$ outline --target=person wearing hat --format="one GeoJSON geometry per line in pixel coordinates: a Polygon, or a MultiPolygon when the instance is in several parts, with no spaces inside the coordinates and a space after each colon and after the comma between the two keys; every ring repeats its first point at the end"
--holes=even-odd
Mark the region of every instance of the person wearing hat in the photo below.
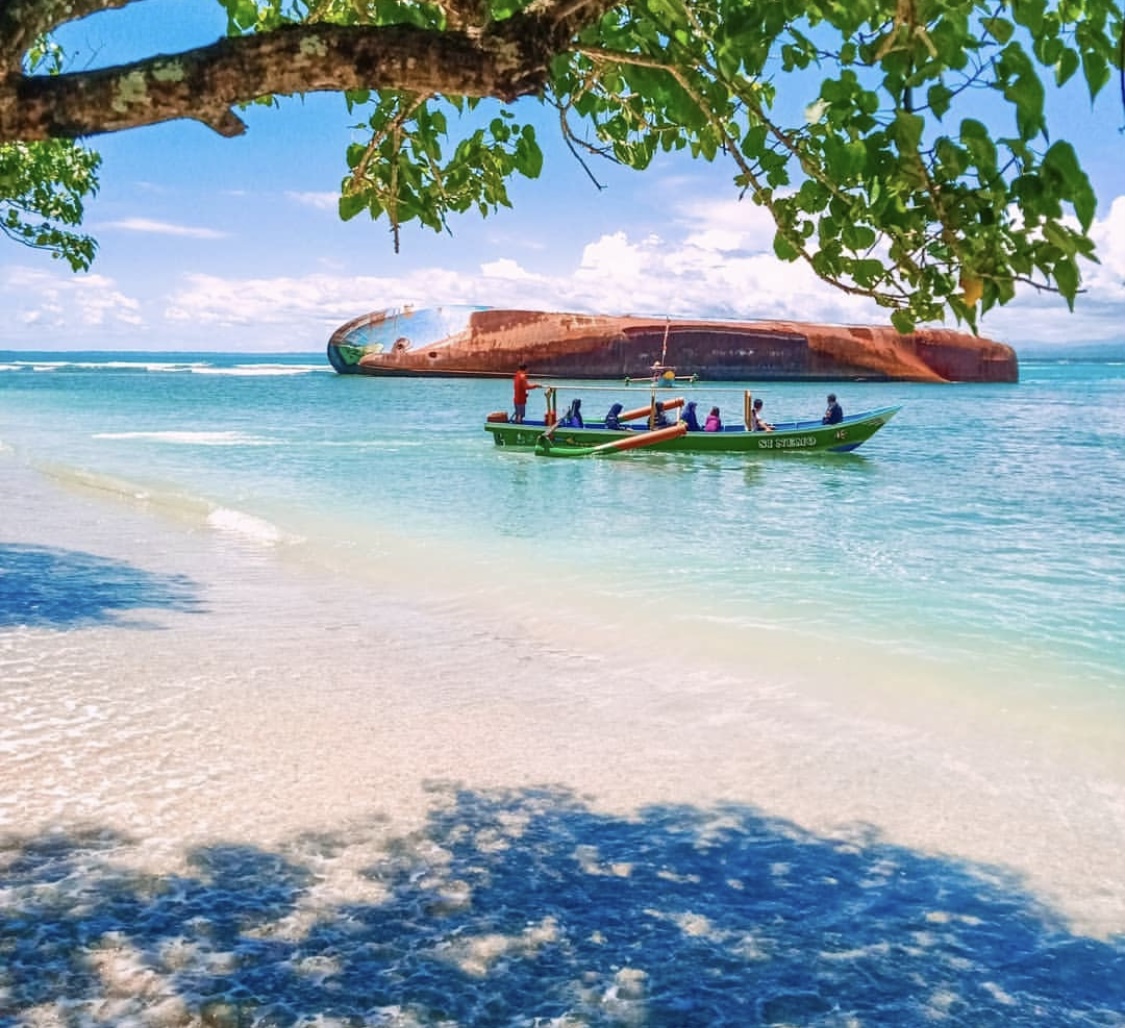
{"type": "Polygon", "coordinates": [[[843,411],[834,393],[827,394],[827,408],[821,423],[828,425],[839,423],[843,418],[843,411]]]}

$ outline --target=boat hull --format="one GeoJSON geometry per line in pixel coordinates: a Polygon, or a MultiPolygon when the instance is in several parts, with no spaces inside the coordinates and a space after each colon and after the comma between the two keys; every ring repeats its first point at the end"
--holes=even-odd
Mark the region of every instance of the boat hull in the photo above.
{"type": "MultiPolygon", "coordinates": [[[[893,405],[848,417],[838,424],[828,426],[816,421],[778,424],[773,432],[750,432],[742,427],[728,427],[720,432],[690,432],[674,437],[663,438],[644,447],[644,452],[765,455],[815,451],[840,453],[852,451],[869,439],[902,408],[893,405]]],[[[552,447],[585,450],[616,440],[630,440],[642,438],[647,430],[611,430],[593,425],[583,428],[558,428],[552,435],[552,447]]],[[[497,446],[512,450],[533,451],[548,428],[544,422],[527,421],[519,424],[508,422],[486,422],[484,426],[497,446]]]]}
{"type": "Polygon", "coordinates": [[[510,377],[522,362],[536,378],[648,380],[654,367],[674,367],[679,374],[714,381],[793,381],[876,380],[1018,382],[1018,366],[1014,350],[1003,344],[946,329],[923,329],[902,336],[889,326],[842,326],[782,321],[735,322],[594,315],[454,306],[390,309],[367,314],[340,327],[328,341],[328,359],[339,373],[377,376],[510,377]]]}

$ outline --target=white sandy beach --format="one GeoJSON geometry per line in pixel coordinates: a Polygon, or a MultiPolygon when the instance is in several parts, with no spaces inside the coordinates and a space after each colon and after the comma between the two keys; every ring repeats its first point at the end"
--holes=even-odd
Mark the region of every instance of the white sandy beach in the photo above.
{"type": "MultiPolygon", "coordinates": [[[[812,684],[796,654],[788,675],[783,653],[736,663],[721,653],[707,660],[704,646],[660,646],[660,624],[646,637],[615,639],[582,622],[581,612],[519,601],[495,582],[438,593],[430,580],[412,588],[329,571],[260,542],[201,527],[187,528],[90,492],[63,489],[0,455],[5,497],[3,543],[85,552],[159,575],[188,576],[198,610],[124,610],[118,623],[0,628],[0,897],[18,906],[24,887],[4,876],[24,847],[53,838],[103,836],[98,860],[156,877],[186,874],[199,847],[249,847],[315,862],[318,885],[304,900],[305,913],[386,895],[367,869],[387,858],[387,840],[421,832],[437,811],[454,809],[463,795],[531,797],[492,845],[519,849],[520,827],[545,796],[565,796],[587,814],[625,825],[687,809],[718,825],[747,814],[854,852],[887,846],[941,866],[986,865],[982,881],[1004,882],[1065,931],[1101,941],[1125,932],[1125,756],[1094,744],[1083,751],[1037,733],[1034,717],[944,706],[923,687],[911,702],[856,685],[864,668],[833,669],[829,687],[812,684]]],[[[566,858],[588,862],[591,874],[628,876],[631,864],[581,844],[566,858]]],[[[145,1019],[123,957],[117,954],[121,1011],[145,1019]]],[[[826,931],[845,931],[849,917],[827,914],[826,931]]],[[[442,879],[448,853],[421,864],[442,879]]],[[[448,899],[472,885],[441,879],[448,899]]],[[[482,958],[475,950],[461,954],[461,970],[482,958]]]]}

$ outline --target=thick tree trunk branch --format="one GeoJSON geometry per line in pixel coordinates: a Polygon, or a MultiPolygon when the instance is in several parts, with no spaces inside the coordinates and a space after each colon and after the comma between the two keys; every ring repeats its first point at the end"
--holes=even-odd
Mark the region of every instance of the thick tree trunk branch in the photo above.
{"type": "Polygon", "coordinates": [[[517,17],[500,23],[476,38],[460,32],[440,32],[407,26],[347,27],[321,24],[295,26],[261,34],[223,39],[209,46],[175,55],[161,55],[113,68],[53,76],[10,75],[0,81],[0,142],[82,137],[181,118],[198,119],[228,137],[245,131],[230,107],[264,96],[358,89],[391,89],[511,100],[542,89],[551,57],[568,43],[568,32],[541,15],[517,17]]]}
{"type": "Polygon", "coordinates": [[[0,68],[18,73],[24,55],[37,38],[53,30],[62,24],[77,20],[95,12],[127,6],[137,0],[0,0],[0,68]]]}

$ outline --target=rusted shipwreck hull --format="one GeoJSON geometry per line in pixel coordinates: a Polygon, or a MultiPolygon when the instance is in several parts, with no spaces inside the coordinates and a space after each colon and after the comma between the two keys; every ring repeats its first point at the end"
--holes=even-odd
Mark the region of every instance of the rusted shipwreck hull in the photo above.
{"type": "Polygon", "coordinates": [[[890,327],[839,326],[783,321],[733,322],[596,315],[458,306],[397,308],[370,313],[340,326],[328,342],[328,358],[338,373],[389,376],[510,376],[522,361],[534,376],[583,379],[643,378],[657,365],[673,366],[678,373],[712,381],[871,380],[987,382],[1018,382],[1018,362],[1014,350],[1004,344],[948,329],[923,329],[903,336],[890,327]]]}

